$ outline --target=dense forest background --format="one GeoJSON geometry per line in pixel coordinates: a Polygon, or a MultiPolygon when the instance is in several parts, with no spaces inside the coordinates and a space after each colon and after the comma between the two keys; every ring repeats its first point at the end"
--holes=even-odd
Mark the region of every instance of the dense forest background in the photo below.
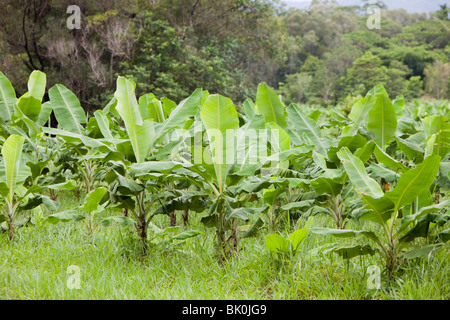
{"type": "Polygon", "coordinates": [[[361,1],[361,6],[339,7],[332,1],[314,1],[307,10],[285,9],[278,1],[260,0],[60,0],[3,0],[0,12],[0,69],[11,81],[19,93],[25,92],[29,73],[36,69],[47,73],[49,87],[62,82],[78,96],[86,110],[102,108],[112,96],[117,75],[124,75],[136,81],[138,94],[152,92],[159,98],[165,97],[177,101],[186,97],[197,87],[228,96],[238,103],[255,95],[257,84],[263,81],[275,88],[287,103],[294,102],[325,105],[345,104],[358,95],[363,95],[376,84],[383,84],[392,97],[403,94],[407,100],[422,97],[445,99],[450,98],[450,29],[449,10],[444,4],[439,11],[429,14],[409,14],[403,10],[387,10],[381,1],[381,28],[370,30],[366,26],[368,1],[361,1]],[[69,15],[66,8],[71,5],[78,5],[82,11],[81,28],[71,30],[65,25],[69,15]]]}

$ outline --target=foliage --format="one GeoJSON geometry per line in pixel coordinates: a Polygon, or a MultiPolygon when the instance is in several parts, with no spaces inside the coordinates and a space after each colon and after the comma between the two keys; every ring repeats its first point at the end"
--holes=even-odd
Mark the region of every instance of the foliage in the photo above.
{"type": "Polygon", "coordinates": [[[1,74],[2,156],[0,182],[4,213],[2,217],[11,241],[16,227],[26,224],[30,217],[30,210],[43,205],[53,212],[59,208],[55,201],[62,190],[75,190],[84,200],[75,207],[40,218],[33,212],[36,224],[43,220],[52,223],[84,220],[90,235],[100,226],[109,226],[115,223],[127,228],[133,225],[145,254],[162,245],[169,250],[177,241],[200,235],[198,231],[186,231],[172,237],[151,224],[157,215],[174,215],[178,211],[197,213],[204,226],[214,228],[218,260],[224,266],[237,251],[240,240],[256,236],[263,228],[274,234],[283,227],[293,241],[276,235],[267,236],[268,247],[276,251],[279,245],[287,258],[299,250],[306,230],[291,232],[292,224],[300,218],[308,218],[307,229],[316,234],[347,238],[366,237],[370,242],[326,249],[345,258],[379,253],[386,263],[386,268],[392,280],[403,258],[414,259],[443,248],[448,239],[448,229],[443,229],[450,216],[448,212],[450,129],[447,104],[407,104],[401,95],[392,100],[382,84],[375,85],[364,97],[356,97],[347,118],[341,108],[311,108],[295,104],[286,105],[271,87],[264,83],[258,85],[254,101],[247,98],[241,115],[230,98],[198,89],[179,103],[166,99],[159,100],[151,92],[136,97],[136,83],[119,75],[114,98],[92,116],[85,113],[76,95],[59,83],[49,89],[49,101],[44,101],[46,74],[36,71],[30,75],[27,92],[18,98],[8,79],[1,74]],[[310,216],[327,214],[334,219],[337,229],[324,228],[313,224],[310,216]],[[366,224],[355,230],[347,229],[348,221],[363,221],[376,224],[375,230],[366,230],[366,224]],[[45,126],[52,111],[59,123],[57,129],[45,126]],[[19,213],[26,218],[21,224],[16,221],[19,213]],[[106,210],[123,213],[103,216],[106,210]],[[151,242],[159,237],[162,242],[151,242]]]}
{"type": "Polygon", "coordinates": [[[26,91],[28,73],[34,70],[46,72],[50,80],[48,88],[61,82],[78,97],[85,111],[93,112],[112,99],[115,88],[114,78],[119,74],[126,75],[137,83],[138,94],[151,92],[157,97],[179,101],[197,88],[205,88],[229,97],[239,106],[248,97],[254,95],[257,84],[263,81],[277,89],[287,103],[302,103],[326,105],[344,103],[349,95],[365,93],[377,83],[388,86],[393,97],[402,93],[407,101],[420,97],[423,90],[432,97],[439,99],[448,96],[448,83],[444,81],[439,92],[430,88],[432,64],[449,62],[448,21],[445,17],[447,6],[429,16],[425,14],[410,14],[403,10],[388,10],[382,6],[383,16],[380,30],[367,30],[367,3],[361,6],[341,7],[332,2],[316,1],[304,10],[284,9],[275,1],[226,0],[219,3],[212,1],[128,1],[118,0],[103,4],[88,2],[79,6],[82,13],[81,30],[68,30],[65,24],[66,8],[73,3],[67,0],[57,2],[22,0],[19,6],[8,0],[1,15],[0,59],[3,71],[20,91],[26,91]],[[430,73],[426,82],[425,68],[430,73]],[[17,29],[17,21],[21,21],[21,27],[17,29]]]}

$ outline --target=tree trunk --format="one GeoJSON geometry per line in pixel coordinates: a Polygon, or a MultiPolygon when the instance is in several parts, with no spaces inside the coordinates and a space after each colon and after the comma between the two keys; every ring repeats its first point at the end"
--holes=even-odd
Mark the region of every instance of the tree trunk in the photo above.
{"type": "Polygon", "coordinates": [[[227,242],[230,242],[231,245],[230,248],[232,247],[236,253],[237,251],[238,244],[237,233],[237,220],[233,219],[232,224],[231,230],[231,234],[228,239],[227,242]]]}
{"type": "Polygon", "coordinates": [[[11,242],[13,240],[14,232],[14,226],[11,218],[9,216],[8,219],[8,237],[11,242]]]}
{"type": "Polygon", "coordinates": [[[183,221],[183,225],[186,226],[187,226],[189,218],[189,209],[185,209],[187,210],[184,210],[182,217],[183,221]]]}
{"type": "Polygon", "coordinates": [[[172,212],[169,214],[170,218],[170,226],[172,227],[176,226],[176,214],[174,210],[173,212],[172,212]]]}
{"type": "Polygon", "coordinates": [[[389,281],[392,281],[394,276],[396,260],[396,256],[395,249],[393,248],[391,248],[389,254],[389,259],[387,262],[387,268],[389,277],[389,281]]]}
{"type": "Polygon", "coordinates": [[[139,221],[136,227],[137,228],[137,232],[141,242],[144,254],[147,253],[147,222],[144,215],[144,218],[139,219],[139,221]]]}

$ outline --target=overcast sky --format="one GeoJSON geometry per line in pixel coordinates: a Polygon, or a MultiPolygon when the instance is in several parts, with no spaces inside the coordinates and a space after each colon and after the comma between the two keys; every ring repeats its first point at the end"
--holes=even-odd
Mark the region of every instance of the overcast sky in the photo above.
{"type": "MultiPolygon", "coordinates": [[[[447,4],[450,8],[450,0],[387,0],[382,1],[387,5],[389,9],[397,9],[402,8],[411,13],[418,12],[432,12],[436,11],[440,9],[440,4],[447,4]]],[[[289,7],[304,8],[308,7],[312,0],[280,0],[284,3],[289,7]]],[[[348,6],[351,5],[361,5],[363,1],[359,0],[336,0],[339,4],[348,6]]]]}

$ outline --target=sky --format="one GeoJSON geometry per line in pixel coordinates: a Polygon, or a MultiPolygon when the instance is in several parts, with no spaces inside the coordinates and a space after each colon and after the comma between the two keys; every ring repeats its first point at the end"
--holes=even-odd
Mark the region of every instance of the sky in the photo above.
{"type": "MultiPolygon", "coordinates": [[[[440,9],[440,4],[447,4],[448,7],[450,7],[450,0],[384,0],[383,2],[387,5],[388,9],[398,9],[402,8],[411,13],[433,12],[440,9]]],[[[286,4],[289,9],[289,7],[300,8],[307,8],[311,2],[311,0],[281,0],[281,2],[286,4]]],[[[347,6],[356,5],[361,5],[363,2],[360,0],[337,0],[338,4],[347,6]]]]}

